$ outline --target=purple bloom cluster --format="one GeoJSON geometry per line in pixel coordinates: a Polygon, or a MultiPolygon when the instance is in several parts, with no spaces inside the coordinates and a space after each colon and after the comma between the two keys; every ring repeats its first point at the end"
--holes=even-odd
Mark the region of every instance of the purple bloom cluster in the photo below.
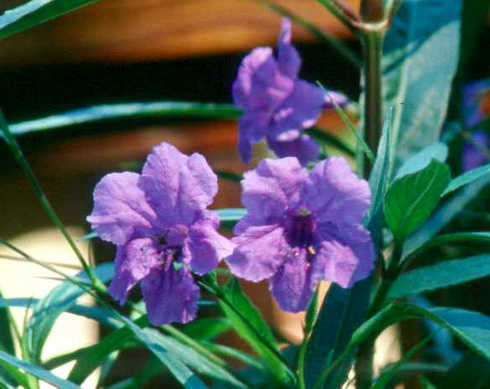
{"type": "Polygon", "coordinates": [[[289,19],[283,19],[278,45],[277,59],[271,47],[260,47],[255,49],[243,59],[237,78],[233,85],[233,98],[235,105],[244,109],[244,113],[239,122],[239,153],[245,164],[250,162],[252,151],[252,146],[265,138],[270,149],[279,157],[296,156],[303,165],[318,158],[319,152],[318,145],[307,135],[303,133],[304,129],[313,126],[319,118],[323,109],[331,106],[330,98],[334,99],[340,105],[345,104],[347,100],[341,95],[332,91],[327,98],[322,90],[316,86],[298,78],[301,62],[298,52],[291,44],[291,23],[289,19]]]}
{"type": "MultiPolygon", "coordinates": [[[[154,325],[177,322],[185,323],[195,318],[200,294],[192,274],[202,275],[214,270],[223,257],[235,276],[254,282],[268,279],[272,294],[284,310],[295,312],[305,310],[319,281],[328,280],[347,288],[370,274],[374,266],[375,253],[369,232],[360,224],[370,204],[370,191],[367,182],[357,177],[343,158],[330,158],[317,164],[310,172],[301,166],[318,157],[318,146],[302,131],[315,123],[326,104],[322,89],[298,78],[301,59],[291,43],[291,23],[284,18],[279,40],[277,60],[270,48],[257,48],[244,59],[233,88],[234,102],[245,111],[240,120],[239,152],[244,161],[250,161],[252,144],[266,138],[269,146],[281,159],[264,159],[255,170],[244,173],[242,201],[248,213],[235,227],[235,238],[229,240],[218,233],[219,222],[216,213],[207,209],[217,192],[217,178],[203,157],[197,153],[188,157],[169,144],[163,143],[152,150],[140,174],[127,172],[108,174],[98,184],[94,192],[94,209],[88,220],[101,238],[117,245],[115,277],[109,288],[110,294],[123,305],[130,291],[139,282],[149,317],[154,325]]],[[[341,95],[332,96],[340,105],[346,102],[341,95]]]]}
{"type": "Polygon", "coordinates": [[[355,282],[367,277],[373,269],[375,256],[374,249],[369,233],[362,227],[361,222],[370,205],[370,192],[367,182],[357,177],[343,158],[336,157],[320,162],[309,172],[302,167],[296,158],[290,157],[277,160],[264,159],[255,170],[246,173],[242,183],[243,189],[242,202],[249,213],[236,225],[234,242],[237,246],[231,256],[226,259],[232,273],[241,278],[255,282],[268,279],[272,294],[284,310],[294,312],[305,310],[318,282],[324,280],[335,282],[345,288],[351,287],[355,282]]]}
{"type": "Polygon", "coordinates": [[[195,318],[200,293],[191,273],[206,274],[217,266],[220,259],[230,254],[232,250],[232,243],[218,233],[219,222],[216,214],[206,209],[212,202],[217,192],[217,178],[202,155],[194,154],[188,157],[169,144],[163,143],[154,149],[147,159],[141,174],[128,172],[107,174],[97,185],[94,192],[94,210],[87,219],[101,238],[117,246],[115,277],[109,288],[110,294],[122,304],[126,301],[130,289],[140,282],[150,321],[156,325],[177,322],[185,323],[195,318]]]}

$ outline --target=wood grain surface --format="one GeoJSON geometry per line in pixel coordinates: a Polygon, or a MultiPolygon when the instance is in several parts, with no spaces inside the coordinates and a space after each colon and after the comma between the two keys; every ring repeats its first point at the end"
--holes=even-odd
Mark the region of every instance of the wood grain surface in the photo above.
{"type": "MultiPolygon", "coordinates": [[[[35,63],[92,61],[101,62],[142,61],[170,59],[245,51],[257,45],[269,45],[275,42],[279,28],[279,16],[254,0],[103,0],[0,42],[0,66],[18,66],[35,63]]],[[[349,32],[320,5],[314,0],[277,0],[277,3],[314,23],[330,34],[342,39],[350,37],[349,32]]],[[[295,41],[313,40],[312,36],[302,27],[295,27],[294,36],[295,41]]],[[[360,0],[346,0],[355,10],[360,0]]]]}

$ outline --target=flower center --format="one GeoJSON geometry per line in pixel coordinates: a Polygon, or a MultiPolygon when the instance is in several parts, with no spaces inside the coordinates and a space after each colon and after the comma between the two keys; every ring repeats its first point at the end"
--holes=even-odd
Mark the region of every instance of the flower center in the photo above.
{"type": "Polygon", "coordinates": [[[303,249],[307,250],[308,257],[313,257],[316,253],[316,219],[305,207],[301,207],[295,214],[291,216],[290,223],[290,227],[288,233],[288,239],[291,246],[294,247],[298,255],[300,250],[303,249]]]}
{"type": "Polygon", "coordinates": [[[162,235],[157,240],[162,258],[162,262],[163,266],[167,269],[172,265],[175,270],[179,270],[182,266],[183,255],[182,250],[182,245],[170,245],[167,239],[167,234],[162,235]]]}

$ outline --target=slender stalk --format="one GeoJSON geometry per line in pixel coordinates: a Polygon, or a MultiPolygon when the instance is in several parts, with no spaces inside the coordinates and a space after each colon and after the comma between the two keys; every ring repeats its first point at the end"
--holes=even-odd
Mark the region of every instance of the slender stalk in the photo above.
{"type": "Polygon", "coordinates": [[[384,24],[374,25],[366,30],[362,37],[365,58],[364,75],[365,90],[364,113],[364,125],[366,142],[372,151],[376,153],[380,139],[382,130],[383,120],[382,87],[382,78],[381,65],[382,47],[385,31],[384,24]]]}
{"type": "Polygon", "coordinates": [[[365,23],[378,23],[382,21],[384,17],[383,0],[361,0],[361,20],[365,23]]]}
{"type": "MultiPolygon", "coordinates": [[[[377,314],[383,306],[387,295],[394,280],[396,279],[403,251],[403,242],[395,242],[393,252],[384,277],[381,282],[377,290],[368,310],[368,319],[371,318],[377,314]]],[[[367,389],[371,387],[373,378],[373,360],[375,348],[375,338],[372,338],[361,344],[357,354],[355,368],[357,389],[367,389]]]]}

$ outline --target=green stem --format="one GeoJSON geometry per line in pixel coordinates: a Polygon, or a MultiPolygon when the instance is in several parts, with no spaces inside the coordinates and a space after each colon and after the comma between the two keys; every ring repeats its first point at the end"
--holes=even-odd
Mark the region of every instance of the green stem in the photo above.
{"type": "Polygon", "coordinates": [[[383,118],[382,87],[382,78],[381,65],[382,47],[385,31],[385,24],[367,25],[362,38],[365,56],[364,76],[365,90],[364,113],[364,120],[365,140],[372,152],[376,152],[381,137],[383,118]]]}
{"type": "MultiPolygon", "coordinates": [[[[368,319],[374,317],[383,307],[390,288],[397,276],[403,250],[403,242],[395,242],[393,252],[385,274],[385,277],[382,279],[368,310],[368,319]]],[[[357,389],[367,389],[371,387],[373,379],[373,360],[375,348],[375,338],[372,338],[360,345],[357,355],[355,367],[357,389]]]]}

